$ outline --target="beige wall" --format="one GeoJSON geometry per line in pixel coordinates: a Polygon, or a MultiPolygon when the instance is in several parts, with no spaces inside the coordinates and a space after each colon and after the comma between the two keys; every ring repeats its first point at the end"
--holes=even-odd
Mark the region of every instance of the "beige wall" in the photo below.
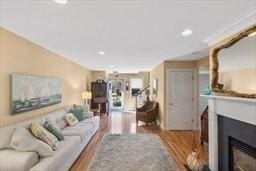
{"type": "Polygon", "coordinates": [[[210,59],[208,55],[207,57],[205,57],[196,61],[196,65],[198,70],[203,71],[208,71],[209,73],[210,67],[210,59]]]}
{"type": "MultiPolygon", "coordinates": [[[[153,96],[151,97],[153,101],[157,101],[159,104],[159,114],[158,121],[161,127],[164,128],[166,127],[166,122],[165,103],[165,81],[164,66],[164,62],[162,62],[154,68],[152,70],[150,73],[150,82],[151,84],[153,80],[156,79],[158,80],[158,89],[157,96],[153,96]]],[[[151,87],[151,91],[152,93],[152,89],[151,87]]]]}
{"type": "Polygon", "coordinates": [[[66,105],[70,105],[76,103],[82,103],[81,92],[90,88],[90,82],[92,78],[92,74],[91,71],[73,62],[35,44],[4,29],[0,28],[0,125],[5,125],[28,119],[48,112],[54,110],[58,108],[66,105]],[[12,73],[33,74],[31,75],[45,76],[56,77],[62,79],[62,103],[48,107],[46,107],[33,111],[15,115],[10,115],[10,103],[11,99],[10,94],[11,90],[10,79],[12,73]]]}
{"type": "MultiPolygon", "coordinates": [[[[130,81],[131,78],[139,78],[143,79],[143,81],[144,87],[150,84],[149,76],[149,72],[141,72],[137,73],[122,73],[118,74],[118,79],[124,79],[124,85],[126,81],[130,81]]],[[[127,110],[134,110],[135,108],[135,97],[132,97],[131,94],[131,90],[130,87],[128,91],[125,90],[124,97],[124,109],[127,110]]],[[[110,73],[109,75],[109,79],[116,79],[115,74],[110,73]]]]}
{"type": "Polygon", "coordinates": [[[103,79],[104,81],[108,81],[108,73],[105,71],[92,71],[92,79],[94,82],[98,80],[99,79],[103,79]]]}

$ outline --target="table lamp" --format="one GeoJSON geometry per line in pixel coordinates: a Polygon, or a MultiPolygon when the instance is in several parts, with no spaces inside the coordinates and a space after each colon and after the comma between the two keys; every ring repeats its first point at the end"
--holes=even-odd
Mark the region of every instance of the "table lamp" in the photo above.
{"type": "Polygon", "coordinates": [[[88,104],[88,100],[92,99],[92,93],[88,91],[84,91],[86,92],[82,92],[82,99],[84,100],[85,104],[88,104]]]}

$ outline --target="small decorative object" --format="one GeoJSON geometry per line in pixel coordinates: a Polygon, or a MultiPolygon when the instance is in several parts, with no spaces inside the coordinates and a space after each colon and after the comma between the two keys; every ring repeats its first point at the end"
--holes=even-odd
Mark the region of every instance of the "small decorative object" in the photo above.
{"type": "Polygon", "coordinates": [[[88,91],[86,91],[82,93],[82,98],[84,101],[85,99],[84,104],[89,104],[88,101],[89,100],[93,99],[92,98],[92,93],[88,91]]]}
{"type": "Polygon", "coordinates": [[[125,83],[125,87],[126,91],[129,91],[129,81],[126,81],[125,83]]]}
{"type": "Polygon", "coordinates": [[[148,89],[145,91],[146,97],[147,102],[150,101],[150,97],[149,99],[150,94],[150,90],[148,89]]]}
{"type": "Polygon", "coordinates": [[[196,137],[197,132],[195,128],[195,124],[194,120],[192,120],[193,126],[193,134],[192,147],[192,151],[188,156],[186,162],[186,166],[189,171],[202,171],[203,169],[203,165],[201,161],[199,159],[198,148],[198,144],[197,135],[196,137]]]}
{"type": "Polygon", "coordinates": [[[153,96],[157,96],[158,92],[158,79],[154,79],[152,83],[152,87],[153,91],[152,92],[153,96]]]}
{"type": "Polygon", "coordinates": [[[187,167],[192,171],[201,171],[203,169],[203,165],[199,159],[198,158],[198,153],[196,151],[192,151],[192,153],[188,156],[186,161],[187,163],[187,167]]]}
{"type": "Polygon", "coordinates": [[[211,88],[210,87],[210,86],[207,87],[203,89],[203,94],[206,95],[210,95],[212,92],[211,88]]]}

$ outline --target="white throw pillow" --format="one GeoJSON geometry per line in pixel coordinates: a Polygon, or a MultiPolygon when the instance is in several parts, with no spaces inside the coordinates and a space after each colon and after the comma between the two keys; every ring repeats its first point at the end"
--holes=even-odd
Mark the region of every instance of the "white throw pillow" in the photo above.
{"type": "Polygon", "coordinates": [[[76,125],[79,121],[77,119],[74,115],[75,114],[69,113],[65,115],[66,120],[69,125],[72,126],[76,125]]]}
{"type": "Polygon", "coordinates": [[[32,151],[37,152],[40,157],[48,157],[53,155],[54,153],[51,147],[47,144],[42,141],[39,140],[32,135],[28,129],[21,127],[17,127],[14,132],[12,136],[11,143],[11,147],[17,151],[28,152],[32,151]]]}
{"type": "Polygon", "coordinates": [[[53,150],[56,150],[58,146],[58,139],[51,133],[47,130],[41,125],[37,123],[32,123],[30,127],[31,133],[37,138],[43,141],[49,145],[50,145],[53,150]]]}

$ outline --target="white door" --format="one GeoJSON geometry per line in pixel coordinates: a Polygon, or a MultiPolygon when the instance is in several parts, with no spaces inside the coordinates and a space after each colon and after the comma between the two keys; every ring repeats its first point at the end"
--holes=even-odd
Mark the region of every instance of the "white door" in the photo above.
{"type": "Polygon", "coordinates": [[[168,71],[167,76],[167,100],[168,110],[167,108],[168,116],[168,129],[171,130],[192,130],[192,122],[194,110],[193,93],[193,88],[194,80],[193,82],[194,75],[194,71],[168,71]]]}

